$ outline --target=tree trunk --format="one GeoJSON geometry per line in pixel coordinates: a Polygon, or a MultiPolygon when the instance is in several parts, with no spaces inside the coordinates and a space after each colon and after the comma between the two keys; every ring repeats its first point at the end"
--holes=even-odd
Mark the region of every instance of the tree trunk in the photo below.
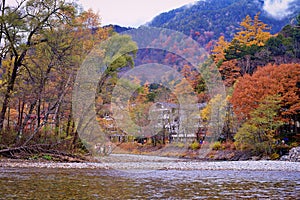
{"type": "Polygon", "coordinates": [[[41,98],[39,97],[38,101],[37,104],[38,102],[37,109],[37,124],[40,124],[41,122],[41,98]]]}
{"type": "Polygon", "coordinates": [[[8,107],[7,121],[7,130],[10,130],[10,107],[8,107]]]}
{"type": "Polygon", "coordinates": [[[69,113],[68,118],[66,130],[66,137],[70,136],[69,135],[71,123],[72,116],[70,111],[70,115],[69,113]]]}
{"type": "Polygon", "coordinates": [[[16,129],[19,130],[20,130],[21,124],[22,126],[23,119],[23,115],[25,104],[25,103],[22,99],[22,102],[20,98],[19,100],[18,107],[18,114],[19,112],[18,118],[17,125],[16,129]]]}
{"type": "Polygon", "coordinates": [[[0,134],[3,130],[4,121],[6,113],[9,103],[11,95],[12,90],[13,92],[15,81],[17,76],[17,72],[19,68],[20,64],[19,62],[15,62],[14,65],[12,73],[4,96],[4,100],[2,105],[2,109],[0,113],[0,134]]]}
{"type": "Polygon", "coordinates": [[[55,135],[58,136],[59,136],[60,132],[60,125],[59,110],[60,106],[58,106],[56,110],[54,115],[55,117],[55,123],[54,121],[55,125],[55,135]]]}
{"type": "Polygon", "coordinates": [[[246,56],[246,68],[245,73],[251,74],[250,71],[251,66],[250,63],[250,55],[246,55],[245,58],[246,56]]]}
{"type": "Polygon", "coordinates": [[[30,106],[30,107],[29,111],[24,120],[19,128],[17,136],[17,141],[19,141],[22,137],[24,129],[26,126],[27,122],[28,122],[35,107],[37,101],[35,100],[30,106]]]}

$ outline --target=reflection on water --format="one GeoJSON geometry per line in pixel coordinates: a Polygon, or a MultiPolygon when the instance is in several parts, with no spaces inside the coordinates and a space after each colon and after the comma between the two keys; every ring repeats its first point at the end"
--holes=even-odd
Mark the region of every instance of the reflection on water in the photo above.
{"type": "Polygon", "coordinates": [[[175,170],[141,171],[137,172],[139,173],[109,170],[75,169],[44,169],[32,168],[28,169],[0,168],[0,199],[208,199],[236,199],[245,198],[298,199],[300,194],[300,172],[282,172],[234,171],[181,171],[175,170]]]}

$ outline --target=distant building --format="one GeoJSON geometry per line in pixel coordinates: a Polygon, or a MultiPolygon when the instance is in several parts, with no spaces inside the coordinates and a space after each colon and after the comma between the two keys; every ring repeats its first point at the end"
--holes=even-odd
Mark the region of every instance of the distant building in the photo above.
{"type": "MultiPolygon", "coordinates": [[[[203,140],[205,136],[206,132],[205,127],[202,125],[200,115],[200,110],[206,106],[206,103],[182,106],[178,104],[163,102],[157,102],[150,108],[150,115],[152,127],[148,131],[150,132],[144,135],[152,135],[149,138],[145,137],[145,138],[160,141],[167,142],[165,141],[172,142],[174,141],[179,142],[190,142],[203,140]]],[[[124,117],[121,113],[117,113],[113,116],[117,119],[115,119],[108,115],[105,115],[102,119],[102,125],[106,124],[105,125],[105,129],[109,137],[112,142],[121,142],[132,141],[133,135],[140,135],[134,140],[139,142],[140,138],[144,138],[140,133],[126,133],[118,128],[116,121],[121,121],[124,117]]]]}
{"type": "Polygon", "coordinates": [[[155,113],[154,116],[157,121],[155,129],[160,130],[166,133],[168,138],[169,142],[175,141],[180,142],[190,142],[198,140],[202,137],[205,137],[205,133],[206,133],[205,129],[201,123],[200,112],[206,105],[205,103],[201,104],[189,105],[181,106],[177,104],[162,102],[157,102],[153,108],[156,108],[151,111],[155,113]]]}

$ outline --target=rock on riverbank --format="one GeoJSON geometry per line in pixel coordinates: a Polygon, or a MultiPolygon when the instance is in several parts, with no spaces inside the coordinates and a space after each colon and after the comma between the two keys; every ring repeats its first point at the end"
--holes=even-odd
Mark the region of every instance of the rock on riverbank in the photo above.
{"type": "Polygon", "coordinates": [[[295,147],[290,150],[288,155],[284,156],[282,156],[280,160],[284,161],[299,162],[300,162],[300,147],[295,147]]]}

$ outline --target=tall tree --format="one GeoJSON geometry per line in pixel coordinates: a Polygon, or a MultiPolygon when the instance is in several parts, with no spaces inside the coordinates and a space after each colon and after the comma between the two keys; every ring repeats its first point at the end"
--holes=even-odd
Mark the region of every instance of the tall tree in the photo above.
{"type": "Polygon", "coordinates": [[[22,67],[27,54],[30,48],[40,43],[45,42],[43,35],[45,30],[49,28],[57,27],[58,23],[70,20],[74,15],[74,11],[73,7],[62,0],[50,0],[46,1],[38,0],[30,0],[28,1],[21,1],[17,6],[13,7],[7,6],[5,1],[2,1],[1,12],[1,19],[0,23],[1,31],[1,44],[5,44],[1,48],[1,58],[8,58],[12,60],[12,69],[9,75],[0,114],[0,131],[2,131],[5,116],[7,109],[15,84],[16,79],[19,71],[22,67]]]}
{"type": "Polygon", "coordinates": [[[236,39],[240,44],[248,46],[256,45],[259,46],[264,46],[266,41],[271,37],[271,33],[265,30],[270,30],[270,27],[266,24],[259,20],[259,14],[261,13],[257,13],[254,17],[254,19],[252,19],[248,14],[246,17],[240,24],[241,28],[240,28],[238,33],[235,35],[234,39],[236,39]]]}
{"type": "Polygon", "coordinates": [[[264,67],[258,69],[252,76],[246,75],[238,79],[232,97],[231,101],[233,105],[234,111],[239,119],[242,123],[246,121],[251,118],[251,114],[261,103],[267,96],[279,95],[280,104],[279,117],[288,124],[289,128],[287,131],[296,134],[299,132],[297,125],[300,121],[300,89],[299,85],[300,75],[300,64],[292,63],[290,64],[282,64],[278,66],[270,64],[264,67]]]}
{"type": "MultiPolygon", "coordinates": [[[[248,14],[246,17],[240,24],[239,31],[235,35],[233,39],[229,44],[224,50],[223,55],[227,61],[235,59],[239,60],[238,61],[238,65],[240,68],[240,72],[242,76],[246,73],[251,74],[256,70],[257,66],[262,65],[266,63],[267,58],[264,58],[266,53],[261,53],[260,58],[256,58],[259,54],[257,54],[271,37],[272,35],[268,31],[269,29],[268,25],[259,20],[259,13],[257,13],[253,20],[248,14]],[[263,58],[263,64],[257,64],[257,60],[259,60],[263,58]]],[[[222,61],[217,64],[221,67],[222,61]]]]}
{"type": "Polygon", "coordinates": [[[215,63],[218,65],[220,65],[225,59],[225,50],[229,47],[229,43],[226,41],[225,40],[224,36],[220,36],[219,40],[217,42],[212,51],[214,58],[215,63]]]}
{"type": "Polygon", "coordinates": [[[201,109],[200,115],[204,125],[209,131],[209,135],[210,133],[213,137],[214,136],[220,137],[223,130],[222,130],[224,123],[224,122],[226,115],[227,97],[226,99],[220,94],[218,94],[212,98],[209,102],[207,106],[202,110],[201,109]]]}
{"type": "Polygon", "coordinates": [[[267,96],[262,100],[257,108],[250,113],[250,117],[242,126],[234,137],[237,146],[242,149],[250,149],[254,151],[254,152],[258,154],[262,153],[267,154],[271,154],[273,150],[274,139],[275,131],[284,123],[278,118],[280,106],[280,97],[277,95],[273,95],[271,96],[267,96]]]}

